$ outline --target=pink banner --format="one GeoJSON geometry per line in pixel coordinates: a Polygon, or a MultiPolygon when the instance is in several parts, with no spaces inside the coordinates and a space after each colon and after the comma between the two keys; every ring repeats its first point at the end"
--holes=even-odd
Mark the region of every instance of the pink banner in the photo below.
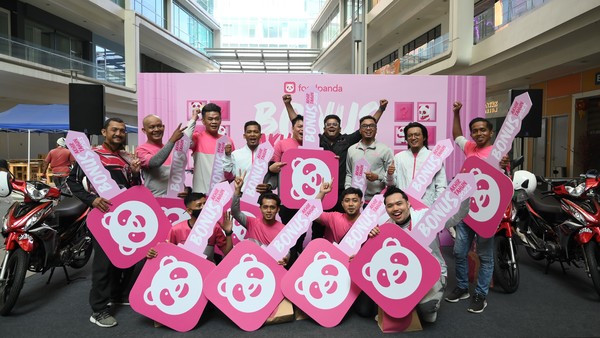
{"type": "Polygon", "coordinates": [[[379,194],[374,196],[350,229],[339,244],[334,244],[343,252],[347,255],[351,256],[357,253],[363,243],[367,240],[369,232],[378,224],[378,220],[386,212],[384,202],[383,194],[379,194]]]}
{"type": "Polygon", "coordinates": [[[274,150],[272,145],[268,142],[264,142],[259,145],[255,151],[256,152],[250,172],[246,174],[245,181],[246,182],[241,200],[249,204],[257,205],[259,194],[256,190],[257,185],[263,182],[263,179],[268,170],[268,163],[272,157],[274,150]]]}
{"type": "Polygon", "coordinates": [[[98,155],[92,150],[88,139],[83,132],[69,131],[67,135],[67,144],[68,148],[94,187],[97,193],[102,197],[107,199],[111,199],[125,190],[120,188],[110,175],[107,169],[102,164],[98,155]]]}
{"type": "Polygon", "coordinates": [[[225,147],[228,142],[229,144],[229,138],[227,135],[223,135],[217,140],[215,148],[215,155],[213,163],[209,193],[211,192],[215,185],[221,182],[225,179],[224,174],[223,167],[223,163],[225,155],[225,147]]]}
{"type": "Polygon", "coordinates": [[[233,197],[233,191],[230,185],[226,182],[221,182],[215,186],[208,197],[204,206],[191,231],[182,247],[187,250],[196,254],[202,257],[205,257],[203,253],[207,245],[207,241],[212,234],[217,221],[222,217],[224,205],[233,197]]]}
{"type": "MultiPolygon", "coordinates": [[[[353,172],[351,183],[351,186],[357,188],[361,190],[364,196],[366,190],[367,184],[365,173],[370,171],[371,166],[369,162],[364,158],[357,161],[354,167],[353,172]]],[[[342,192],[337,192],[340,193],[342,192]]]]}
{"type": "Polygon", "coordinates": [[[184,191],[185,185],[185,169],[187,165],[187,153],[190,147],[191,140],[186,134],[182,138],[175,143],[173,151],[167,192],[166,197],[177,197],[180,192],[184,191]]]}

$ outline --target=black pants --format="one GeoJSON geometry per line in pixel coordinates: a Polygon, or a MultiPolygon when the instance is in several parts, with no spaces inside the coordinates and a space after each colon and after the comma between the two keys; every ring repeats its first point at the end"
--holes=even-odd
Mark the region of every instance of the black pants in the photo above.
{"type": "Polygon", "coordinates": [[[132,275],[135,266],[125,269],[121,269],[116,267],[112,264],[104,251],[93,237],[94,256],[92,264],[92,285],[89,296],[89,302],[93,312],[99,312],[107,309],[108,303],[111,299],[120,299],[127,298],[133,285],[132,275]]]}

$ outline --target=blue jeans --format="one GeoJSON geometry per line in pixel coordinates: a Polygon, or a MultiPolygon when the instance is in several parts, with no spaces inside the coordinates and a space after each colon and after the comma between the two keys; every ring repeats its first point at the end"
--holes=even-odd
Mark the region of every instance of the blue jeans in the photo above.
{"type": "MultiPolygon", "coordinates": [[[[468,289],[469,285],[468,276],[469,267],[468,266],[468,253],[470,249],[476,233],[467,225],[462,221],[456,225],[456,238],[453,251],[455,259],[455,266],[457,283],[457,287],[464,289],[468,289]]],[[[493,252],[494,248],[493,237],[487,239],[477,236],[477,253],[480,259],[480,266],[478,274],[477,283],[475,291],[481,295],[486,296],[489,290],[489,286],[493,275],[494,261],[493,252]]]]}

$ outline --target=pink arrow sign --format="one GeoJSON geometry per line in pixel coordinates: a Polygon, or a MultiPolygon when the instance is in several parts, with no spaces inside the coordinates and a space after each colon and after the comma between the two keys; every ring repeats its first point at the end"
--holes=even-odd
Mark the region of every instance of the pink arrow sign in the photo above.
{"type": "Polygon", "coordinates": [[[334,244],[343,252],[349,256],[356,254],[360,249],[362,244],[367,240],[369,232],[376,226],[380,217],[386,212],[382,193],[374,196],[350,229],[339,244],[334,244]]]}
{"type": "Polygon", "coordinates": [[[318,121],[319,109],[318,104],[319,94],[315,86],[309,86],[309,88],[304,92],[305,96],[304,114],[303,121],[304,125],[303,134],[303,144],[300,148],[309,149],[320,149],[319,143],[318,126],[318,121]]]}
{"type": "Polygon", "coordinates": [[[173,151],[169,177],[166,197],[171,197],[176,198],[180,192],[184,191],[185,185],[185,168],[187,165],[187,151],[190,147],[191,139],[185,134],[181,139],[176,142],[173,151]]]}
{"type": "Polygon", "coordinates": [[[249,204],[256,205],[258,200],[259,194],[256,190],[256,186],[262,182],[264,177],[268,170],[268,161],[272,158],[274,150],[272,145],[268,142],[262,142],[257,148],[252,167],[249,173],[248,172],[245,179],[246,183],[240,200],[249,204]]]}
{"type": "Polygon", "coordinates": [[[364,158],[363,158],[358,161],[355,164],[352,175],[351,186],[360,189],[364,196],[367,186],[367,182],[366,178],[365,173],[370,171],[371,166],[369,162],[364,158]]]}
{"type": "Polygon", "coordinates": [[[412,207],[416,210],[427,208],[427,206],[421,201],[421,197],[424,195],[427,188],[431,183],[435,175],[441,168],[445,160],[452,152],[454,148],[452,141],[450,139],[446,139],[437,143],[425,161],[420,169],[414,177],[408,188],[403,191],[410,197],[409,199],[412,207]]]}
{"type": "Polygon", "coordinates": [[[229,142],[229,138],[227,135],[223,135],[217,140],[215,148],[215,154],[211,176],[209,192],[213,189],[215,185],[221,182],[225,179],[224,174],[223,167],[223,163],[225,155],[225,147],[229,142]]]}

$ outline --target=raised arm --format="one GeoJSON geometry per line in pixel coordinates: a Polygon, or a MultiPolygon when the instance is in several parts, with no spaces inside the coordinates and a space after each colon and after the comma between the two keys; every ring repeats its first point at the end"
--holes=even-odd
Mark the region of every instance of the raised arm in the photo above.
{"type": "Polygon", "coordinates": [[[386,99],[382,99],[379,101],[380,105],[378,109],[373,115],[374,119],[376,120],[376,124],[378,122],[384,111],[385,111],[388,104],[388,100],[386,99]]]}
{"type": "Polygon", "coordinates": [[[456,101],[453,105],[453,112],[454,116],[453,121],[453,138],[456,140],[459,136],[463,136],[463,135],[460,118],[460,111],[462,107],[462,106],[461,102],[456,101]]]}
{"type": "Polygon", "coordinates": [[[291,95],[287,94],[286,94],[282,96],[282,97],[286,110],[288,114],[289,120],[292,121],[295,117],[296,119],[297,114],[294,109],[291,103],[292,102],[292,98],[291,95]]]}
{"type": "Polygon", "coordinates": [[[240,207],[240,202],[241,190],[244,183],[244,178],[245,174],[244,172],[244,176],[239,176],[235,178],[234,183],[235,190],[233,196],[231,209],[231,213],[233,217],[237,220],[240,225],[247,227],[247,220],[245,214],[242,213],[240,207]]]}

